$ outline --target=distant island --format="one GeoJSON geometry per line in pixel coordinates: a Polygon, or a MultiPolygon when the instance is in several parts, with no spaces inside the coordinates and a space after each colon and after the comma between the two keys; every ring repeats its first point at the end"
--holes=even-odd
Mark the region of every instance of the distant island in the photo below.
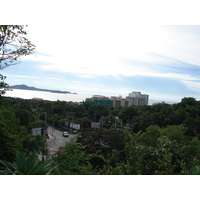
{"type": "Polygon", "coordinates": [[[70,94],[78,94],[76,93],[72,93],[68,91],[53,90],[43,89],[32,87],[26,86],[28,85],[21,84],[23,85],[15,85],[10,87],[13,89],[17,89],[26,90],[30,90],[41,91],[55,93],[70,94]]]}

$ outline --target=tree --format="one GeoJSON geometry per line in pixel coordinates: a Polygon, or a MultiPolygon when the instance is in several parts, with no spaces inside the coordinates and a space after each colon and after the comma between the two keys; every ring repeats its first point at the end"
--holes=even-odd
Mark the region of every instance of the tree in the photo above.
{"type": "Polygon", "coordinates": [[[35,45],[34,45],[26,38],[27,32],[24,30],[26,26],[22,25],[0,25],[0,69],[2,70],[7,67],[11,65],[18,64],[18,61],[17,61],[21,56],[28,55],[32,54],[35,49],[35,45]]]}
{"type": "Polygon", "coordinates": [[[20,120],[20,125],[22,125],[28,127],[31,121],[32,123],[33,119],[34,121],[32,113],[28,110],[24,109],[15,109],[15,113],[16,117],[20,120]]]}
{"type": "Polygon", "coordinates": [[[47,153],[46,151],[45,153],[46,147],[46,145],[44,139],[41,135],[37,134],[38,135],[26,134],[26,136],[25,136],[21,139],[22,143],[23,147],[22,145],[23,152],[25,155],[29,155],[31,153],[29,152],[33,152],[40,153],[41,152],[46,155],[47,153]]]}
{"type": "Polygon", "coordinates": [[[145,129],[151,125],[154,125],[154,122],[152,116],[150,112],[143,112],[142,114],[134,117],[133,118],[131,122],[132,122],[133,130],[133,131],[137,132],[141,130],[143,131],[147,130],[145,129]]]}
{"type": "MultiPolygon", "coordinates": [[[[0,70],[2,70],[11,65],[14,65],[19,63],[18,59],[22,56],[30,55],[34,52],[35,46],[26,38],[27,32],[23,29],[25,29],[25,25],[0,25],[0,70]]],[[[0,98],[7,91],[9,90],[9,86],[3,81],[6,77],[0,74],[0,98]]]]}
{"type": "Polygon", "coordinates": [[[139,114],[139,108],[136,106],[129,106],[131,107],[126,107],[122,109],[122,110],[119,114],[119,118],[122,119],[122,120],[124,123],[131,122],[131,121],[134,116],[138,116],[139,114]]]}
{"type": "Polygon", "coordinates": [[[45,144],[44,136],[36,135],[37,136],[32,135],[31,129],[41,127],[44,131],[47,126],[45,122],[40,120],[31,113],[29,107],[25,105],[25,102],[20,99],[8,98],[2,98],[0,102],[0,155],[0,159],[11,162],[13,161],[15,157],[16,151],[22,152],[27,155],[34,151],[39,153],[43,151],[45,144]]]}
{"type": "Polygon", "coordinates": [[[0,107],[0,151],[0,159],[8,161],[13,161],[15,156],[15,152],[20,149],[21,149],[22,146],[21,141],[21,135],[23,135],[25,131],[19,124],[19,120],[17,120],[13,111],[8,108],[1,106],[0,107]]]}
{"type": "Polygon", "coordinates": [[[68,143],[63,147],[60,147],[58,151],[56,153],[53,158],[54,161],[53,165],[55,165],[55,169],[53,173],[57,175],[91,175],[95,174],[96,170],[92,165],[91,163],[90,163],[93,158],[98,158],[104,160],[104,157],[100,155],[98,151],[94,153],[87,153],[85,150],[86,146],[83,145],[79,143],[75,143],[72,141],[68,143]]]}
{"type": "Polygon", "coordinates": [[[7,91],[12,90],[8,87],[10,86],[6,83],[4,81],[6,77],[0,74],[0,99],[1,97],[1,96],[5,94],[6,92],[7,91]]]}
{"type": "Polygon", "coordinates": [[[18,151],[16,154],[16,161],[12,163],[0,160],[0,163],[4,165],[5,166],[3,170],[0,170],[0,175],[49,175],[54,168],[50,167],[49,167],[53,161],[52,160],[42,163],[38,160],[38,157],[36,153],[35,152],[30,155],[26,158],[20,153],[18,151]]]}
{"type": "MultiPolygon", "coordinates": [[[[190,150],[188,146],[181,143],[177,140],[171,139],[163,133],[176,128],[173,126],[161,129],[157,126],[152,126],[148,128],[147,133],[140,132],[132,134],[126,130],[125,133],[125,141],[126,159],[127,159],[123,166],[123,174],[138,174],[153,175],[157,174],[161,175],[178,174],[182,174],[186,173],[187,169],[190,169],[192,165],[193,159],[192,155],[190,154],[190,150]],[[158,138],[151,138],[155,140],[155,142],[152,147],[143,141],[147,140],[148,133],[155,131],[158,138]],[[159,137],[159,130],[161,134],[159,137]]],[[[179,129],[184,129],[181,126],[179,129]]],[[[173,132],[175,133],[179,128],[173,132]]],[[[121,167],[122,167],[122,162],[121,167]]]]}
{"type": "MultiPolygon", "coordinates": [[[[97,129],[93,131],[83,132],[81,137],[80,137],[76,140],[87,148],[85,148],[86,153],[91,154],[100,151],[102,156],[106,159],[110,160],[109,164],[114,165],[115,165],[115,162],[120,162],[124,159],[124,135],[121,131],[113,130],[101,129],[97,129]],[[110,157],[112,156],[113,150],[115,150],[118,152],[117,161],[113,159],[111,161],[110,157]]],[[[106,163],[101,159],[94,158],[90,162],[93,166],[94,167],[101,167],[106,163]]]]}
{"type": "Polygon", "coordinates": [[[182,107],[186,107],[186,105],[195,106],[197,103],[196,99],[192,97],[184,97],[183,99],[182,97],[181,103],[179,103],[182,107]]]}

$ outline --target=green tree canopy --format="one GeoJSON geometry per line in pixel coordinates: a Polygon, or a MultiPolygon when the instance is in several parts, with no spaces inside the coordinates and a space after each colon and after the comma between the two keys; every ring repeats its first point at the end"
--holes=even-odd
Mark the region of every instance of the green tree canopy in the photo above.
{"type": "Polygon", "coordinates": [[[35,49],[35,45],[33,45],[27,37],[27,32],[25,31],[25,27],[27,26],[21,25],[0,25],[0,68],[1,70],[11,65],[17,64],[19,62],[17,61],[21,56],[25,56],[31,54],[32,54],[35,49]]]}
{"type": "MultiPolygon", "coordinates": [[[[30,41],[27,37],[27,33],[24,28],[27,26],[21,25],[0,25],[0,70],[2,70],[11,65],[14,65],[19,63],[19,61],[20,57],[28,55],[34,53],[35,47],[30,41]]],[[[9,86],[4,81],[6,77],[0,74],[0,97],[5,94],[6,91],[9,90],[9,86]]]]}

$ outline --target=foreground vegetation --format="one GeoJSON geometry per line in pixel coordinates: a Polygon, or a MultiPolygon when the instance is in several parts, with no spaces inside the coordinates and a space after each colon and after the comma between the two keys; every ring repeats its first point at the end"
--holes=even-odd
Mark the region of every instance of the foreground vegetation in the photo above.
{"type": "MultiPolygon", "coordinates": [[[[85,102],[79,105],[62,101],[46,101],[28,100],[9,98],[0,98],[0,116],[1,152],[0,150],[1,169],[6,173],[6,167],[5,162],[9,162],[7,167],[17,163],[15,156],[16,152],[20,152],[17,157],[19,161],[19,155],[26,156],[29,161],[33,152],[42,153],[44,154],[46,150],[44,139],[41,135],[33,136],[30,130],[34,127],[43,127],[44,131],[47,126],[46,121],[51,125],[61,128],[66,120],[72,120],[76,123],[86,120],[91,121],[101,121],[101,128],[90,131],[84,131],[77,141],[72,141],[59,149],[47,164],[40,167],[50,167],[47,174],[72,175],[111,175],[115,174],[124,175],[134,175],[138,174],[152,175],[199,174],[200,158],[200,102],[192,98],[183,98],[181,102],[173,105],[165,104],[160,104],[149,106],[133,106],[125,108],[121,107],[115,109],[102,105],[95,105],[91,103],[85,102]],[[124,122],[120,125],[116,124],[116,115],[124,122]]],[[[16,172],[19,174],[24,174],[24,172],[16,172]]],[[[32,156],[33,160],[37,158],[32,156]]]]}

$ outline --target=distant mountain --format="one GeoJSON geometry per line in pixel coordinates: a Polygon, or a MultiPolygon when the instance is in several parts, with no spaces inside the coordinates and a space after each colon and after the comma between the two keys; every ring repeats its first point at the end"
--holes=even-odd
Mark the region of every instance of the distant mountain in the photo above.
{"type": "Polygon", "coordinates": [[[53,90],[43,89],[32,87],[30,87],[26,85],[22,84],[23,85],[15,85],[10,87],[13,89],[17,89],[26,90],[30,90],[41,91],[48,92],[57,93],[72,94],[78,94],[76,93],[72,93],[68,91],[53,90]]]}

